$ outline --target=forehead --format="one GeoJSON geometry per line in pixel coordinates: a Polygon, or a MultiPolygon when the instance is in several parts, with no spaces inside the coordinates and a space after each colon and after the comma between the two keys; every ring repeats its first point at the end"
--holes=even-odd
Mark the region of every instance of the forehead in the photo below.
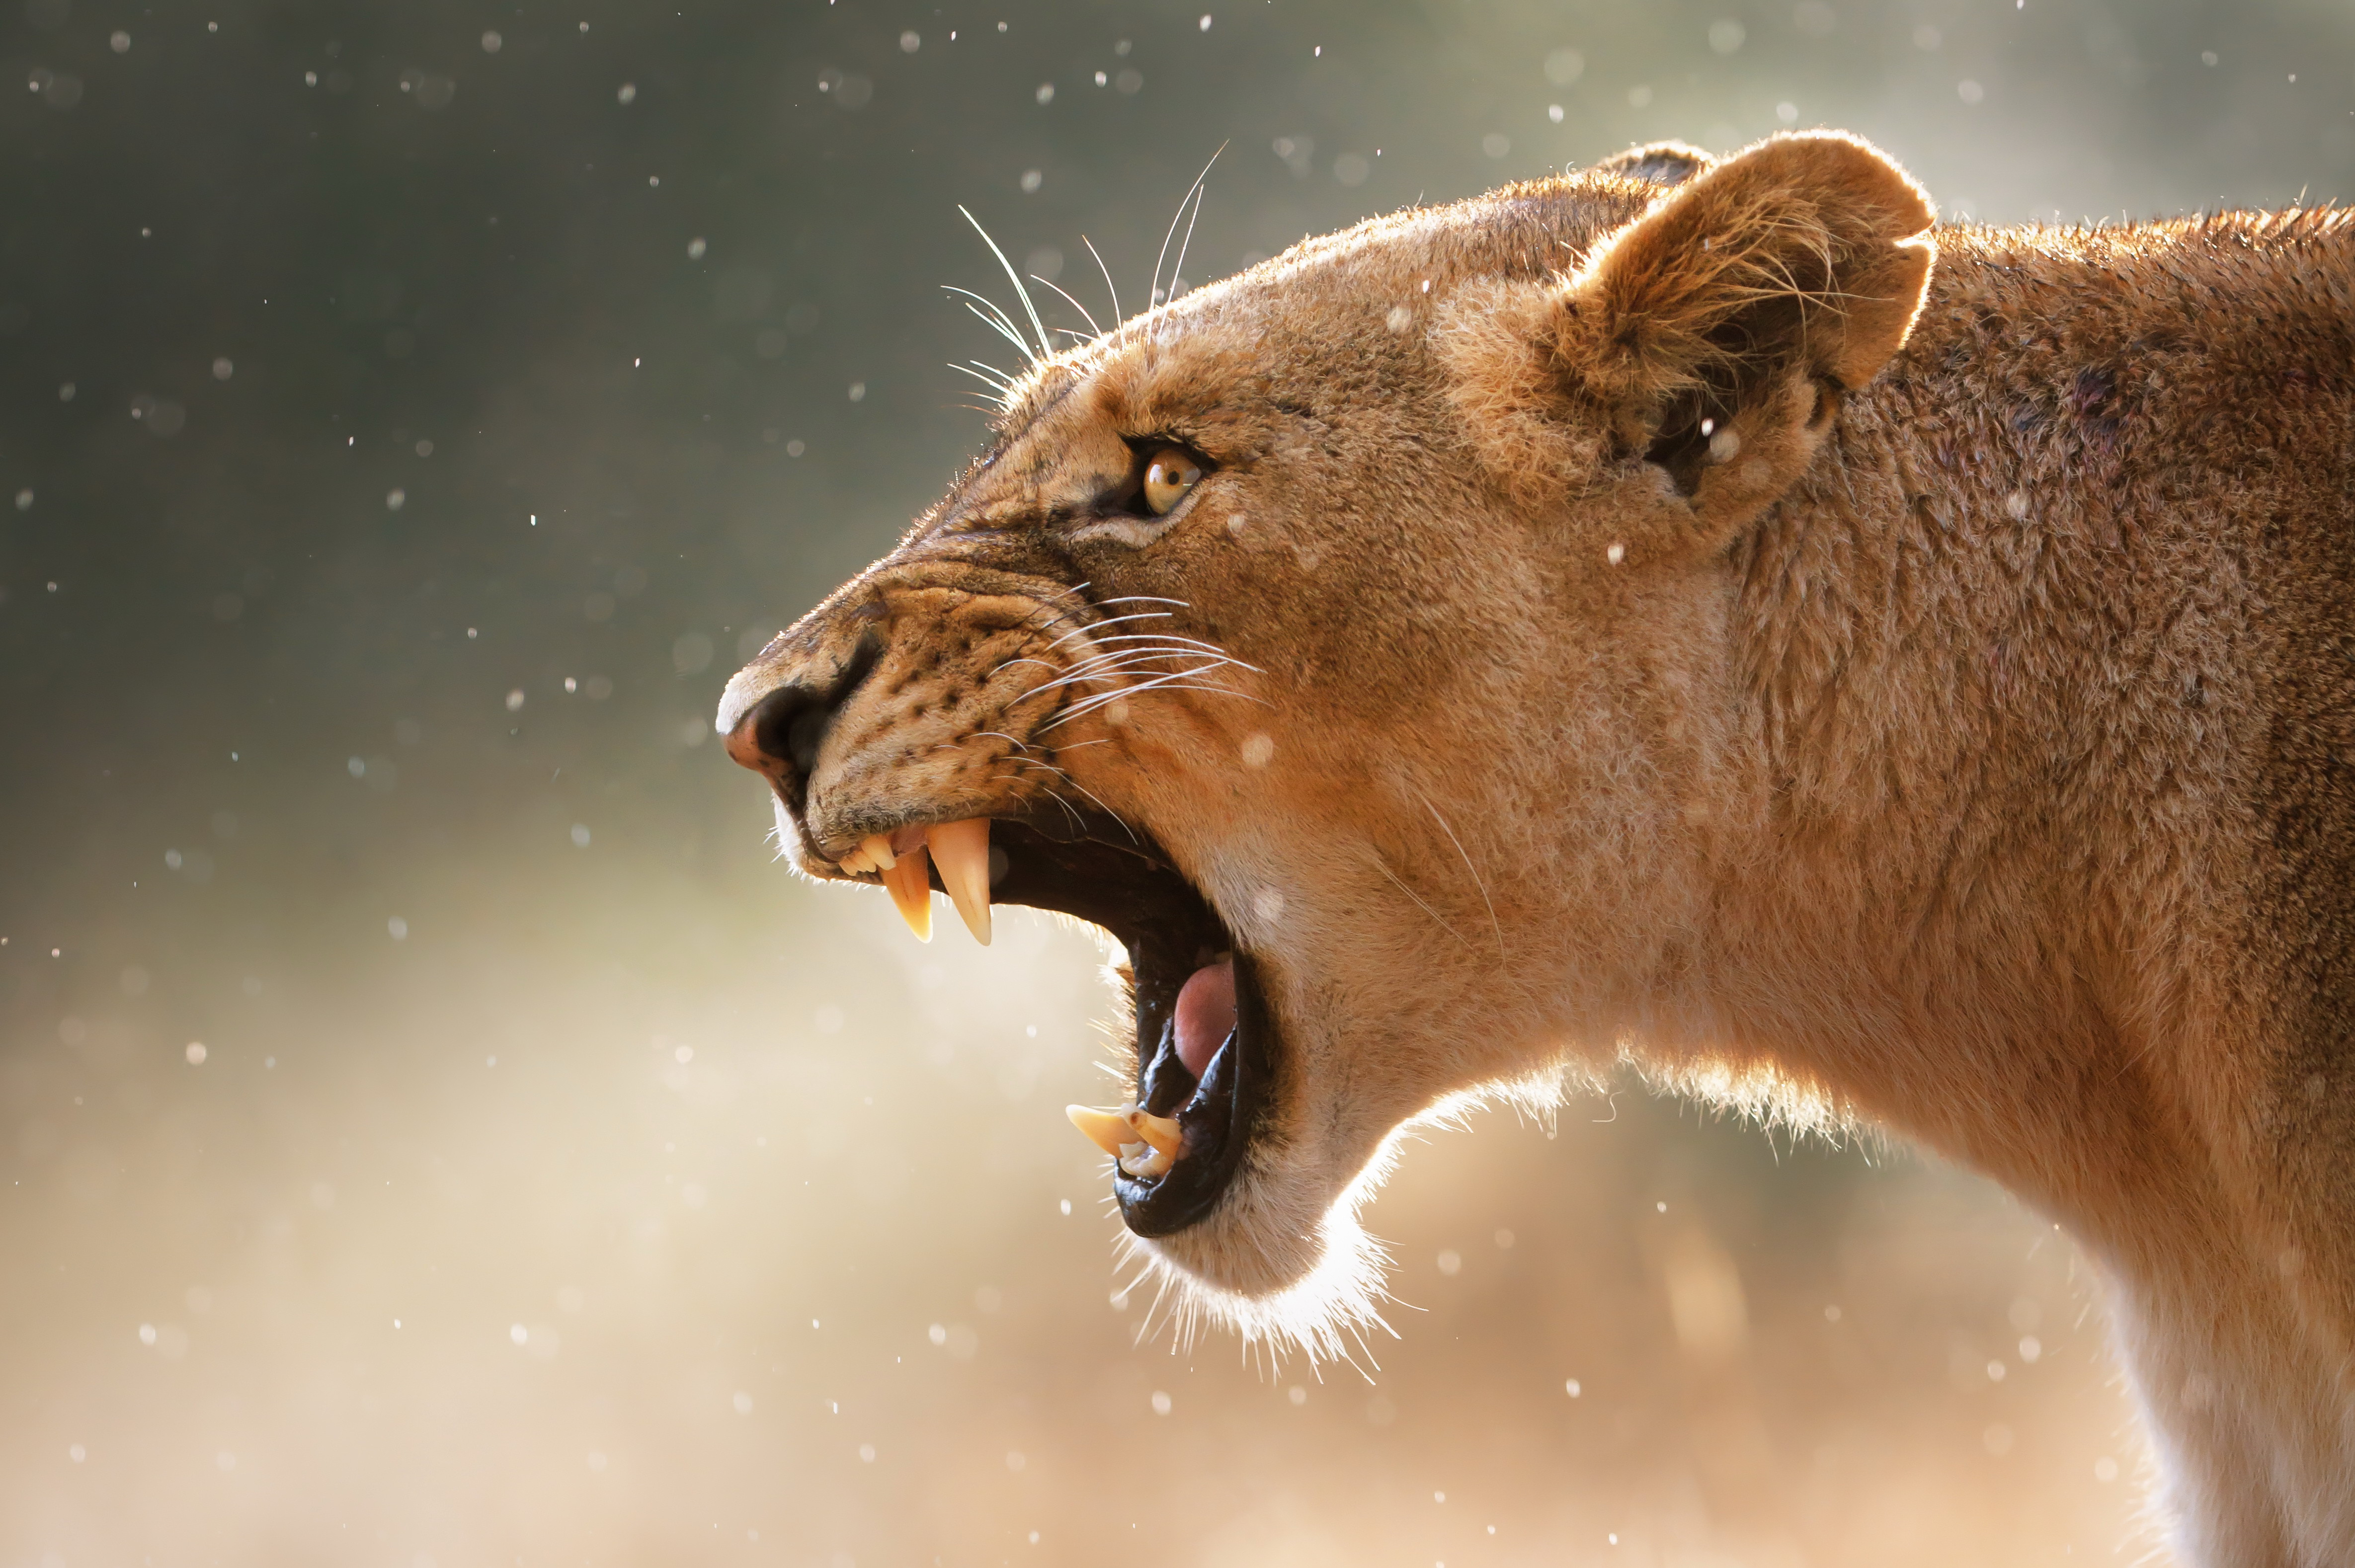
{"type": "Polygon", "coordinates": [[[1538,279],[1572,270],[1597,237],[1640,213],[1653,188],[1614,178],[1588,176],[1526,183],[1445,207],[1409,208],[1329,236],[1307,238],[1278,255],[1123,323],[1110,332],[1035,365],[1017,380],[995,425],[1005,449],[1039,426],[1094,419],[1149,429],[1155,420],[1207,416],[1242,391],[1319,402],[1337,387],[1333,373],[1425,318],[1429,307],[1471,279],[1538,279]]]}

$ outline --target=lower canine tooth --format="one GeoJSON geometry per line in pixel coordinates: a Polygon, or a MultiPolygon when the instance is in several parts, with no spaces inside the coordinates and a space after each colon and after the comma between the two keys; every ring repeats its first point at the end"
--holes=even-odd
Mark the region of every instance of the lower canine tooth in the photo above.
{"type": "Polygon", "coordinates": [[[978,943],[987,946],[992,938],[988,865],[989,818],[978,818],[932,825],[927,831],[927,842],[932,858],[940,869],[942,883],[964,923],[978,943]]]}
{"type": "Polygon", "coordinates": [[[929,942],[932,935],[931,891],[927,869],[927,853],[921,843],[906,854],[899,855],[882,874],[882,879],[899,914],[920,941],[929,942]]]}
{"type": "Polygon", "coordinates": [[[1127,1118],[1120,1114],[1077,1105],[1067,1106],[1067,1116],[1077,1128],[1108,1155],[1119,1160],[1130,1128],[1127,1118]]]}
{"type": "Polygon", "coordinates": [[[1129,1119],[1138,1136],[1168,1160],[1175,1160],[1182,1152],[1183,1138],[1180,1123],[1174,1118],[1156,1116],[1138,1110],[1129,1119]]]}
{"type": "Polygon", "coordinates": [[[1141,1179],[1151,1179],[1166,1174],[1172,1167],[1174,1162],[1171,1157],[1158,1150],[1140,1145],[1130,1145],[1136,1152],[1119,1160],[1120,1168],[1129,1175],[1141,1179]]]}

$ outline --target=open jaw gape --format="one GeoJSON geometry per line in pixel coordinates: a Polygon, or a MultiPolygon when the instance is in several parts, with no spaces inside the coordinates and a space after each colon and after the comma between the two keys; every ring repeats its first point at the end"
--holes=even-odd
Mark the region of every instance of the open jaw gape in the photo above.
{"type": "MultiPolygon", "coordinates": [[[[915,934],[929,940],[931,892],[946,894],[976,939],[989,941],[992,905],[1008,903],[1073,916],[1109,933],[1125,955],[1117,971],[1135,1034],[1134,1093],[1116,1111],[1070,1107],[1070,1119],[1114,1160],[1114,1187],[1124,1224],[1135,1235],[1156,1238],[1182,1230],[1205,1215],[1224,1193],[1257,1128],[1276,1036],[1251,965],[1209,904],[1151,841],[1103,812],[1075,809],[902,827],[869,835],[841,864],[855,874],[870,870],[889,888],[915,934]]],[[[771,696],[737,743],[757,758],[763,728],[794,705],[771,696]]]]}
{"type": "Polygon", "coordinates": [[[1316,239],[1031,364],[1006,387],[992,443],[894,549],[778,638],[730,683],[719,716],[731,756],[770,779],[784,847],[813,879],[884,885],[922,933],[937,887],[984,940],[994,900],[1061,911],[1105,929],[1126,949],[1137,1058],[1128,1101],[1073,1118],[1110,1155],[1124,1219],[1155,1267],[1245,1333],[1329,1339],[1379,1288],[1377,1259],[1351,1218],[1404,1126],[1457,1097],[1634,1054],[1658,1081],[1817,1120],[1870,1119],[1991,1177],[2070,1228],[2103,1277],[2184,1560],[2211,1568],[2324,1568],[2355,1562],[2355,217],[2299,212],[2081,230],[1935,227],[1928,198],[1888,159],[1853,137],[1784,134],[1720,161],[1672,147],[1316,239]]]}

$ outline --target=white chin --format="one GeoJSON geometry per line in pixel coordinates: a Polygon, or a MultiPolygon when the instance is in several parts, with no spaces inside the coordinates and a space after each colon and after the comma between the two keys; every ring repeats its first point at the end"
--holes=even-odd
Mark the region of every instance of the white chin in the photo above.
{"type": "Polygon", "coordinates": [[[1355,1214],[1357,1192],[1321,1213],[1292,1213],[1285,1203],[1267,1202],[1268,1186],[1250,1172],[1239,1178],[1216,1213],[1182,1232],[1152,1242],[1127,1236],[1130,1260],[1146,1265],[1138,1285],[1160,1303],[1162,1316],[1146,1326],[1148,1335],[1167,1327],[1185,1343],[1205,1328],[1221,1328],[1279,1356],[1300,1352],[1315,1362],[1359,1360],[1370,1331],[1391,1332],[1380,1313],[1389,1257],[1381,1245],[1360,1228],[1355,1214]]]}

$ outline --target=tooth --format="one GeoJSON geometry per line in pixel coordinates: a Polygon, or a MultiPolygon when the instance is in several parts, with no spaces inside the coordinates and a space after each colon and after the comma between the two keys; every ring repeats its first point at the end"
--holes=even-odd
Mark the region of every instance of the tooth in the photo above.
{"type": "Polygon", "coordinates": [[[1157,1152],[1173,1161],[1179,1157],[1184,1140],[1180,1125],[1175,1118],[1155,1116],[1140,1110],[1134,1113],[1129,1119],[1137,1135],[1152,1146],[1157,1152]]]}
{"type": "Polygon", "coordinates": [[[1121,1114],[1077,1105],[1067,1106],[1067,1116],[1077,1128],[1108,1155],[1119,1160],[1129,1128],[1127,1118],[1121,1114]]]}
{"type": "Polygon", "coordinates": [[[988,865],[989,819],[982,818],[932,825],[927,831],[927,842],[943,885],[964,924],[980,945],[989,945],[991,935],[988,865]]]}
{"type": "Polygon", "coordinates": [[[1142,1179],[1152,1179],[1165,1174],[1174,1166],[1172,1158],[1160,1150],[1139,1144],[1127,1146],[1135,1152],[1119,1160],[1120,1168],[1129,1175],[1142,1179]]]}
{"type": "Polygon", "coordinates": [[[860,874],[875,868],[863,844],[840,857],[837,862],[838,868],[848,874],[860,874]]]}
{"type": "Polygon", "coordinates": [[[927,853],[921,843],[905,854],[898,855],[881,876],[899,913],[920,941],[930,942],[932,934],[931,890],[927,872],[927,853]]]}
{"type": "Polygon", "coordinates": [[[861,842],[858,848],[878,869],[888,871],[894,866],[896,859],[888,835],[879,833],[870,835],[861,842]]]}

